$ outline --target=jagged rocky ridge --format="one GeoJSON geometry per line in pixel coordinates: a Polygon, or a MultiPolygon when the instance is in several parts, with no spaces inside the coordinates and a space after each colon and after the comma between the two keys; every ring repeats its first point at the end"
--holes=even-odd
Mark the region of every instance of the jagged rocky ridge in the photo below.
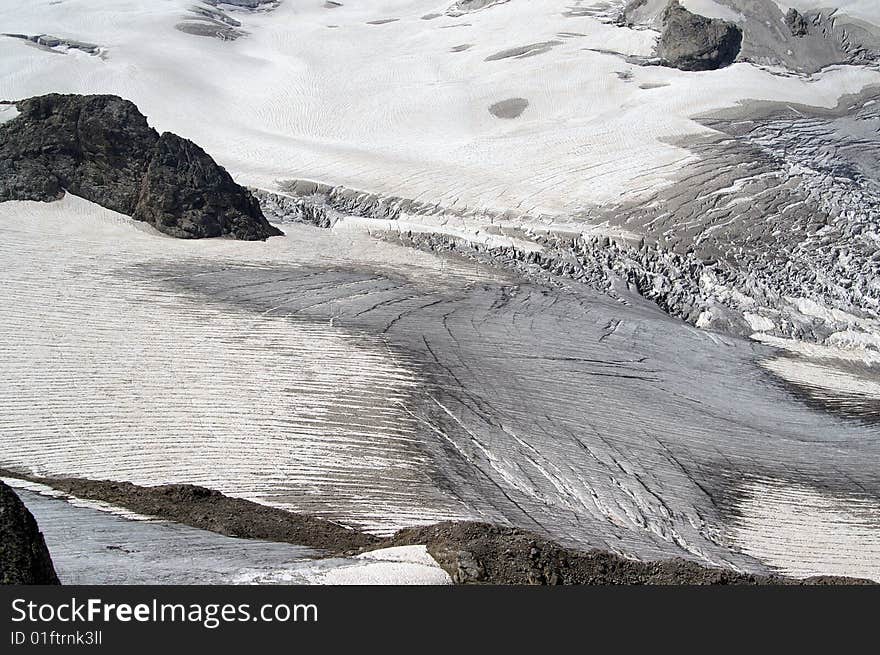
{"type": "Polygon", "coordinates": [[[42,535],[33,516],[10,487],[0,480],[0,584],[5,585],[19,584],[30,585],[58,585],[59,581],[51,558],[42,535]]]}
{"type": "Polygon", "coordinates": [[[164,233],[180,238],[197,238],[227,236],[244,240],[260,240],[282,234],[265,220],[258,203],[248,191],[235,183],[229,174],[196,144],[169,132],[161,134],[152,129],[133,103],[113,95],[84,96],[51,94],[16,102],[20,115],[0,127],[0,200],[34,200],[48,202],[59,198],[67,191],[110,209],[148,223],[164,233]]]}

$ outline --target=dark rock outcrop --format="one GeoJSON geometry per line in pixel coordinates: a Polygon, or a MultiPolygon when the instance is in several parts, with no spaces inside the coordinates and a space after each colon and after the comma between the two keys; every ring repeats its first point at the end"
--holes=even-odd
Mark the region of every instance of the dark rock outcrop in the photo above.
{"type": "Polygon", "coordinates": [[[785,16],[785,22],[791,33],[794,37],[802,37],[807,35],[809,31],[809,24],[807,20],[800,12],[793,8],[788,10],[785,16]]]}
{"type": "Polygon", "coordinates": [[[275,230],[264,219],[258,202],[252,194],[235,183],[227,171],[218,165],[197,145],[172,133],[165,133],[159,138],[141,184],[138,202],[131,217],[137,220],[148,222],[167,234],[183,238],[211,237],[229,234],[244,240],[260,240],[272,235],[267,229],[275,230]]]}
{"type": "Polygon", "coordinates": [[[718,19],[713,19],[692,13],[680,5],[677,0],[673,0],[663,12],[663,30],[658,43],[657,54],[665,65],[688,71],[716,70],[732,64],[736,59],[742,46],[743,34],[741,29],[733,23],[718,19]]]}
{"type": "Polygon", "coordinates": [[[160,135],[152,129],[133,103],[111,95],[82,96],[54,94],[27,99],[16,104],[20,115],[0,127],[0,200],[57,200],[67,191],[110,209],[149,223],[164,233],[181,238],[200,238],[226,235],[245,240],[258,240],[282,234],[268,223],[250,192],[236,184],[225,169],[220,166],[198,146],[171,133],[160,135]]]}
{"type": "Polygon", "coordinates": [[[0,584],[6,585],[17,584],[33,585],[38,584],[58,585],[59,581],[43,537],[34,518],[12,489],[0,481],[0,584]]]}
{"type": "Polygon", "coordinates": [[[25,100],[16,104],[20,115],[0,128],[0,200],[31,200],[50,201],[61,197],[66,190],[115,211],[131,215],[137,200],[140,181],[158,136],[132,103],[110,96],[72,96],[48,95],[25,100]]]}

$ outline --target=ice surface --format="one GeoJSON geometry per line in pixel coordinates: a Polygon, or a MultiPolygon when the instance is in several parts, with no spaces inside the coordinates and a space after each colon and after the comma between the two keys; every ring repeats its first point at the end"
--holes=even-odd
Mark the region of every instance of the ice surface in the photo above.
{"type": "MultiPolygon", "coordinates": [[[[289,323],[283,303],[256,314],[191,302],[176,294],[154,296],[133,266],[145,265],[154,270],[192,256],[216,267],[224,262],[289,261],[301,245],[285,238],[247,246],[224,240],[188,244],[158,235],[148,227],[70,195],[52,205],[10,202],[0,205],[0,229],[10,237],[0,249],[9,282],[0,293],[5,337],[1,349],[10,374],[0,383],[0,395],[9,403],[0,420],[8,462],[17,459],[13,452],[42,442],[41,456],[27,463],[36,471],[75,474],[93,478],[122,478],[144,484],[188,482],[285,506],[285,489],[315,499],[314,512],[344,512],[347,521],[384,532],[408,524],[468,516],[457,503],[434,491],[425,457],[414,445],[416,423],[403,408],[418,382],[418,373],[395,362],[381,338],[355,337],[326,323],[289,323]],[[152,447],[133,451],[131,439],[141,439],[152,447]],[[49,441],[27,434],[34,422],[49,441]],[[24,399],[38,393],[46,405],[24,399]]],[[[329,253],[319,251],[312,255],[317,261],[329,253]]]]}
{"type": "Polygon", "coordinates": [[[0,104],[0,124],[4,123],[18,116],[19,114],[18,110],[12,105],[4,105],[0,104]]]}
{"type": "MultiPolygon", "coordinates": [[[[343,215],[331,231],[284,225],[290,236],[263,243],[179,242],[71,196],[56,204],[0,204],[0,256],[6,276],[0,290],[0,464],[36,472],[131,480],[138,483],[192,482],[272,505],[316,513],[378,532],[449,518],[477,518],[522,525],[572,545],[601,547],[643,557],[678,555],[759,572],[781,560],[755,540],[795,543],[809,572],[825,573],[832,564],[810,535],[826,523],[792,511],[785,531],[763,532],[757,519],[743,536],[729,537],[727,505],[748,473],[809,493],[880,498],[877,428],[821,410],[807,388],[822,388],[822,402],[846,395],[861,376],[859,402],[876,400],[874,361],[830,357],[826,351],[780,355],[775,347],[692,329],[623,290],[618,301],[573,283],[549,288],[467,261],[417,252],[367,238],[369,229],[472,237],[484,243],[537,249],[514,233],[519,223],[638,239],[636,227],[588,221],[592,210],[661,195],[698,156],[686,148],[697,136],[720,135],[691,117],[752,99],[828,108],[880,80],[880,72],[867,67],[835,66],[808,78],[741,64],[716,72],[695,74],[629,62],[651,54],[656,32],[610,25],[563,0],[515,1],[453,19],[433,0],[349,2],[330,11],[318,1],[288,0],[271,13],[235,13],[247,35],[232,42],[200,38],[174,28],[189,12],[191,0],[82,0],[68,3],[0,1],[3,30],[102,44],[104,57],[55,54],[0,38],[0,100],[56,91],[117,93],[135,101],[157,129],[174,131],[198,142],[242,182],[274,190],[280,180],[307,179],[442,205],[450,212],[383,223],[343,215]],[[499,120],[487,108],[511,98],[529,100],[517,119],[499,120]],[[519,57],[491,58],[537,43],[550,44],[519,57]]],[[[337,580],[440,575],[417,561],[366,561],[313,575],[337,580]]],[[[793,300],[803,313],[832,318],[843,325],[823,347],[871,346],[860,319],[810,300],[793,300]]],[[[240,572],[243,579],[299,580],[291,565],[240,572]]],[[[859,535],[869,571],[876,566],[877,525],[869,522],[859,535]]],[[[723,178],[716,199],[722,214],[741,189],[723,178]]],[[[846,12],[879,22],[874,2],[844,3],[846,12]]],[[[754,330],[769,329],[770,317],[755,313],[749,322],[754,330]]],[[[709,12],[727,4],[693,0],[709,12]]],[[[745,516],[771,511],[759,504],[745,516]]]]}
{"type": "MultiPolygon", "coordinates": [[[[541,286],[467,260],[440,256],[371,239],[355,222],[335,231],[285,224],[288,236],[261,243],[174,240],[72,196],[55,203],[0,204],[0,258],[8,267],[0,293],[0,466],[48,474],[129,480],[137,483],[192,482],[256,501],[317,514],[380,532],[451,517],[519,524],[573,546],[598,547],[643,557],[682,556],[747,570],[766,571],[768,563],[740,550],[725,530],[742,475],[761,475],[810,488],[880,497],[876,428],[811,408],[756,363],[776,355],[775,348],[693,329],[629,293],[616,300],[573,283],[564,288],[541,286]]],[[[368,574],[414,576],[410,563],[383,563],[368,574]]],[[[252,572],[251,579],[294,580],[286,566],[252,572]]],[[[867,530],[865,539],[880,539],[877,526],[867,530]]],[[[799,538],[808,545],[810,524],[799,538]]],[[[812,572],[825,572],[818,557],[812,572]]]]}
{"type": "Polygon", "coordinates": [[[824,492],[774,479],[759,478],[745,481],[741,490],[741,497],[730,535],[745,551],[770,563],[780,571],[796,577],[807,577],[819,570],[831,575],[868,578],[880,582],[880,545],[875,538],[880,519],[880,506],[875,499],[855,494],[840,494],[824,492]]]}

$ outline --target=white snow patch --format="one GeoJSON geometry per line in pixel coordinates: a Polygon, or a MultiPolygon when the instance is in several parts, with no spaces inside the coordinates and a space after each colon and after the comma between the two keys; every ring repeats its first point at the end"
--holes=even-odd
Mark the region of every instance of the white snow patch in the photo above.
{"type": "Polygon", "coordinates": [[[880,381],[860,376],[850,372],[837,368],[830,364],[823,364],[784,357],[761,361],[762,366],[785,380],[798,384],[809,389],[825,392],[833,397],[846,396],[856,396],[869,399],[880,399],[880,381]]]}
{"type": "Polygon", "coordinates": [[[880,507],[875,500],[859,496],[828,493],[805,485],[788,483],[781,480],[760,478],[748,481],[743,485],[730,537],[747,553],[792,576],[835,575],[868,578],[880,582],[880,507]]]}
{"type": "Polygon", "coordinates": [[[523,214],[567,215],[588,206],[649,194],[668,183],[692,155],[670,142],[708,131],[689,117],[754,99],[835,107],[840,97],[880,81],[880,72],[852,66],[833,67],[808,80],[798,77],[782,78],[745,63],[708,73],[689,73],[667,68],[629,66],[621,55],[650,55],[657,33],[608,25],[590,17],[566,18],[570,0],[530,0],[468,15],[466,25],[459,19],[420,20],[423,14],[438,11],[436,0],[350,2],[332,12],[333,29],[328,29],[328,11],[312,0],[287,0],[273,12],[235,13],[249,35],[232,42],[183,34],[174,27],[186,14],[192,0],[82,0],[78,2],[45,3],[0,0],[0,22],[8,32],[49,33],[107,46],[107,57],[60,57],[10,39],[0,39],[0,73],[5,97],[25,97],[47,92],[116,93],[133,100],[159,130],[171,130],[199,143],[242,183],[274,189],[278,180],[304,176],[329,183],[438,204],[458,210],[518,211],[523,214]],[[510,96],[529,99],[529,114],[515,121],[498,121],[485,109],[510,96]],[[487,61],[490,56],[511,48],[547,41],[561,42],[538,56],[487,61]],[[451,51],[463,42],[474,46],[462,52],[451,51]],[[369,22],[389,18],[400,19],[380,26],[369,22]],[[639,86],[663,84],[647,93],[639,86]],[[623,70],[633,74],[629,80],[617,76],[623,70]]]}
{"type": "Polygon", "coordinates": [[[870,366],[875,365],[880,365],[880,354],[877,350],[860,347],[859,344],[874,345],[875,338],[871,335],[864,335],[864,342],[857,339],[863,333],[853,333],[851,337],[846,333],[838,333],[828,338],[829,345],[817,344],[763,334],[751,335],[754,340],[799,355],[812,359],[827,360],[835,360],[860,363],[870,366]]]}
{"type": "Polygon", "coordinates": [[[720,19],[738,23],[745,22],[745,17],[739,12],[730,7],[722,5],[712,0],[681,0],[680,4],[686,8],[690,12],[710,18],[720,19]]]}
{"type": "Polygon", "coordinates": [[[797,298],[787,297],[786,299],[794,304],[797,310],[804,315],[819,319],[827,323],[833,324],[837,323],[858,326],[866,326],[876,327],[876,321],[872,321],[860,318],[852,314],[836,308],[830,308],[811,299],[807,298],[797,298]]]}
{"type": "Polygon", "coordinates": [[[357,559],[368,561],[379,561],[418,564],[431,567],[438,567],[437,563],[429,553],[424,545],[415,545],[413,546],[401,546],[375,550],[358,555],[357,559]]]}
{"type": "Polygon", "coordinates": [[[758,333],[773,330],[775,327],[775,323],[768,318],[748,312],[744,312],[743,315],[745,319],[748,323],[751,329],[758,333]]]}
{"type": "Polygon", "coordinates": [[[320,560],[275,571],[244,571],[234,578],[234,584],[300,583],[322,585],[445,585],[453,584],[451,578],[428,553],[425,546],[417,545],[376,550],[348,559],[320,560]]]}
{"type": "Polygon", "coordinates": [[[5,123],[15,118],[19,115],[19,111],[14,105],[8,104],[0,104],[0,124],[5,123]]]}

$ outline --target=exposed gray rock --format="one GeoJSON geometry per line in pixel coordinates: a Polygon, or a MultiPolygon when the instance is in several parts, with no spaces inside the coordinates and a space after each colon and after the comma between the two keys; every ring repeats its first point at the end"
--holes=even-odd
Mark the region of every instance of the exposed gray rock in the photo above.
{"type": "Polygon", "coordinates": [[[158,136],[133,103],[111,96],[48,95],[27,99],[16,104],[20,115],[0,128],[0,200],[29,200],[52,201],[62,196],[64,189],[115,211],[131,215],[137,202],[139,184],[158,136]]]}
{"type": "MultiPolygon", "coordinates": [[[[211,37],[226,41],[232,41],[248,34],[245,30],[241,29],[241,22],[231,16],[228,12],[245,12],[270,11],[280,6],[278,0],[204,0],[204,4],[192,6],[189,11],[194,15],[176,25],[176,29],[191,35],[211,37]]],[[[325,7],[342,6],[337,3],[326,3],[325,7]]]]}
{"type": "MultiPolygon", "coordinates": [[[[870,64],[880,58],[880,27],[842,14],[836,9],[785,12],[775,0],[714,0],[717,7],[727,8],[742,32],[742,42],[737,61],[748,62],[763,66],[782,67],[800,73],[811,74],[835,64],[870,64]]],[[[663,31],[664,15],[668,7],[668,0],[630,0],[618,15],[606,11],[590,14],[601,21],[625,26],[663,31]]]]}
{"type": "Polygon", "coordinates": [[[666,65],[688,71],[714,70],[730,65],[736,60],[741,48],[743,36],[742,30],[736,25],[724,20],[707,18],[690,12],[680,5],[677,0],[673,0],[663,13],[663,29],[658,45],[657,53],[666,65]]]}
{"type": "Polygon", "coordinates": [[[809,24],[805,17],[800,12],[793,8],[788,10],[785,16],[785,22],[794,37],[804,37],[809,31],[809,24]]]}
{"type": "Polygon", "coordinates": [[[146,119],[131,102],[109,95],[89,96],[52,94],[28,99],[16,104],[20,115],[0,127],[0,200],[34,200],[47,202],[58,199],[67,191],[110,209],[150,223],[159,230],[177,237],[188,238],[227,235],[246,240],[264,239],[281,233],[268,223],[250,193],[233,182],[228,173],[194,144],[169,133],[161,136],[147,124],[146,119]]]}
{"type": "Polygon", "coordinates": [[[12,489],[4,483],[0,481],[0,584],[7,585],[17,584],[34,585],[58,585],[59,581],[43,537],[34,518],[12,489]]]}
{"type": "Polygon", "coordinates": [[[226,41],[234,40],[247,34],[241,27],[241,22],[220,9],[206,5],[201,6],[193,6],[190,10],[195,17],[177,24],[176,28],[185,33],[198,36],[205,36],[217,38],[226,41]]]}
{"type": "Polygon", "coordinates": [[[479,560],[469,551],[458,551],[455,561],[455,568],[452,576],[453,580],[456,584],[464,584],[485,581],[485,569],[479,560]]]}
{"type": "Polygon", "coordinates": [[[197,145],[172,133],[165,133],[159,138],[141,185],[139,199],[132,217],[151,224],[167,234],[182,238],[199,238],[231,235],[244,240],[259,240],[281,233],[269,225],[263,216],[257,201],[250,193],[235,183],[227,171],[218,165],[197,145]]]}
{"type": "Polygon", "coordinates": [[[180,31],[191,35],[217,38],[223,41],[232,41],[248,34],[244,31],[220,22],[206,18],[179,22],[175,27],[180,31]]]}

